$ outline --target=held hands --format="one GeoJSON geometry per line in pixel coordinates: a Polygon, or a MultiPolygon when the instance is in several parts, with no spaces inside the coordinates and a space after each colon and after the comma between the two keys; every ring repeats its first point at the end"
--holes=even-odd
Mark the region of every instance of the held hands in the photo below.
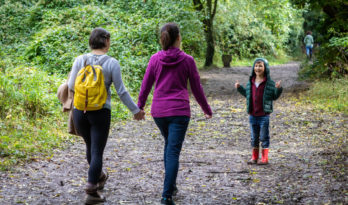
{"type": "Polygon", "coordinates": [[[238,79],[237,82],[235,83],[235,87],[237,90],[240,86],[238,79]]]}
{"type": "Polygon", "coordinates": [[[275,86],[276,88],[280,88],[281,86],[281,80],[280,80],[278,81],[277,81],[275,86]]]}
{"type": "Polygon", "coordinates": [[[138,121],[141,120],[145,120],[145,112],[142,110],[141,109],[138,113],[134,114],[134,119],[138,121]]]}

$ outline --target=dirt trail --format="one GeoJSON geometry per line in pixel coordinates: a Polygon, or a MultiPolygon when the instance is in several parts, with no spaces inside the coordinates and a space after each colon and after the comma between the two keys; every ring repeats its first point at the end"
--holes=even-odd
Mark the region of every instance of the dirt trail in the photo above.
{"type": "MultiPolygon", "coordinates": [[[[232,67],[234,68],[229,68],[213,69],[201,72],[201,78],[205,88],[207,96],[214,96],[214,98],[218,98],[233,95],[238,93],[234,87],[234,83],[238,80],[241,84],[245,85],[251,73],[251,67],[232,67]]],[[[286,92],[303,90],[307,89],[309,85],[304,82],[299,82],[297,79],[297,75],[299,68],[299,62],[291,62],[286,64],[274,66],[271,66],[271,78],[276,81],[281,80],[281,83],[286,92]]]]}
{"type": "MultiPolygon", "coordinates": [[[[245,110],[245,99],[235,93],[233,85],[237,79],[244,85],[250,72],[249,67],[237,67],[203,71],[201,75],[205,91],[209,97],[209,101],[214,113],[213,119],[204,120],[203,114],[196,102],[192,100],[192,116],[180,160],[181,165],[178,177],[179,192],[175,199],[179,205],[190,204],[218,205],[225,204],[348,204],[347,169],[347,150],[343,149],[347,143],[347,117],[340,114],[324,113],[309,106],[301,104],[293,93],[305,89],[308,85],[297,81],[298,62],[283,65],[271,67],[271,75],[274,80],[281,80],[285,91],[279,100],[275,102],[274,112],[271,116],[271,137],[270,164],[266,166],[247,165],[246,162],[250,156],[250,148],[248,116],[245,110]]],[[[148,116],[146,121],[138,122],[132,121],[120,122],[115,125],[106,147],[104,167],[108,169],[110,177],[103,192],[108,200],[106,204],[158,204],[160,198],[163,178],[163,140],[152,119],[148,116]]],[[[0,172],[0,204],[82,204],[84,196],[83,187],[86,181],[87,167],[84,154],[85,150],[82,140],[80,139],[66,150],[55,150],[54,156],[49,160],[30,163],[22,167],[18,167],[12,172],[0,172]]]]}

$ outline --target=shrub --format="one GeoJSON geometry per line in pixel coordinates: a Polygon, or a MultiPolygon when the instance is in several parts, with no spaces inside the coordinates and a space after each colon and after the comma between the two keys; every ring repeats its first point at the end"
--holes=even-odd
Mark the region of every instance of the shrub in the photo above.
{"type": "Polygon", "coordinates": [[[58,86],[62,81],[59,77],[54,75],[50,76],[45,72],[34,68],[22,67],[18,67],[14,69],[10,69],[5,72],[0,72],[0,149],[0,169],[7,169],[12,165],[31,158],[42,157],[39,155],[50,153],[54,147],[59,147],[62,142],[70,139],[67,134],[63,134],[62,130],[66,129],[65,117],[62,116],[58,100],[56,97],[56,93],[58,86]]]}
{"type": "Polygon", "coordinates": [[[332,80],[325,80],[315,81],[312,85],[311,89],[307,92],[306,96],[307,100],[313,104],[318,108],[330,111],[341,112],[348,114],[348,81],[347,77],[343,77],[345,78],[340,78],[332,80]]]}
{"type": "Polygon", "coordinates": [[[5,4],[1,4],[0,9],[0,44],[10,45],[17,42],[22,42],[22,35],[30,33],[31,31],[30,27],[27,26],[27,12],[31,5],[27,5],[18,1],[1,1],[5,4]]]}
{"type": "Polygon", "coordinates": [[[300,34],[302,20],[300,10],[297,10],[292,7],[288,0],[276,1],[270,1],[266,3],[263,1],[244,1],[239,0],[230,2],[220,3],[217,16],[215,22],[216,27],[217,43],[222,51],[226,53],[226,48],[229,53],[240,58],[252,58],[260,56],[280,56],[285,51],[290,51],[299,45],[293,42],[297,41],[300,34]]]}
{"type": "Polygon", "coordinates": [[[348,49],[348,37],[334,37],[330,39],[329,43],[322,45],[317,52],[313,64],[308,64],[308,62],[304,62],[302,66],[304,68],[300,72],[300,77],[305,79],[306,78],[313,79],[332,78],[330,79],[344,77],[348,72],[348,53],[347,55],[348,49]]]}
{"type": "Polygon", "coordinates": [[[50,73],[66,73],[71,70],[71,66],[73,62],[73,58],[87,49],[87,43],[77,43],[73,44],[72,41],[78,42],[84,40],[79,36],[79,32],[74,29],[70,27],[64,26],[59,26],[61,27],[50,28],[43,30],[34,37],[34,39],[27,48],[25,54],[29,60],[36,64],[40,65],[46,71],[50,73]]]}

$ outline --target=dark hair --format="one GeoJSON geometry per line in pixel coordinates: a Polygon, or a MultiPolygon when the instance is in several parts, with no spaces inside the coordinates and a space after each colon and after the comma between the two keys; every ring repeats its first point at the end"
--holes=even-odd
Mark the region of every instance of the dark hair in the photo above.
{"type": "Polygon", "coordinates": [[[255,59],[252,69],[253,69],[252,75],[254,76],[256,75],[254,69],[255,65],[259,63],[262,63],[265,69],[264,70],[265,75],[267,75],[267,73],[268,61],[266,59],[260,58],[256,58],[258,59],[255,59]]]}
{"type": "Polygon", "coordinates": [[[260,60],[256,60],[254,64],[262,63],[265,67],[265,65],[264,61],[260,60]]]}
{"type": "Polygon", "coordinates": [[[311,35],[313,33],[311,31],[307,31],[306,33],[307,35],[311,35]]]}
{"type": "Polygon", "coordinates": [[[110,39],[110,33],[106,30],[102,28],[96,28],[91,32],[89,40],[89,45],[91,49],[101,49],[106,47],[107,45],[107,40],[110,39]]]}
{"type": "Polygon", "coordinates": [[[160,41],[163,50],[167,50],[174,44],[180,33],[178,25],[174,23],[166,23],[161,29],[160,41]]]}

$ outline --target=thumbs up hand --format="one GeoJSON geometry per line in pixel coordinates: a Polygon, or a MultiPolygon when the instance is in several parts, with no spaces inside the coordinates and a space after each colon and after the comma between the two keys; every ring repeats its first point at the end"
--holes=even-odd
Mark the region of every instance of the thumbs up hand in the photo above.
{"type": "Polygon", "coordinates": [[[237,82],[235,83],[235,87],[237,90],[240,86],[238,79],[237,82]]]}
{"type": "Polygon", "coordinates": [[[281,80],[280,80],[278,81],[277,81],[275,86],[276,88],[280,88],[281,86],[281,80]]]}

